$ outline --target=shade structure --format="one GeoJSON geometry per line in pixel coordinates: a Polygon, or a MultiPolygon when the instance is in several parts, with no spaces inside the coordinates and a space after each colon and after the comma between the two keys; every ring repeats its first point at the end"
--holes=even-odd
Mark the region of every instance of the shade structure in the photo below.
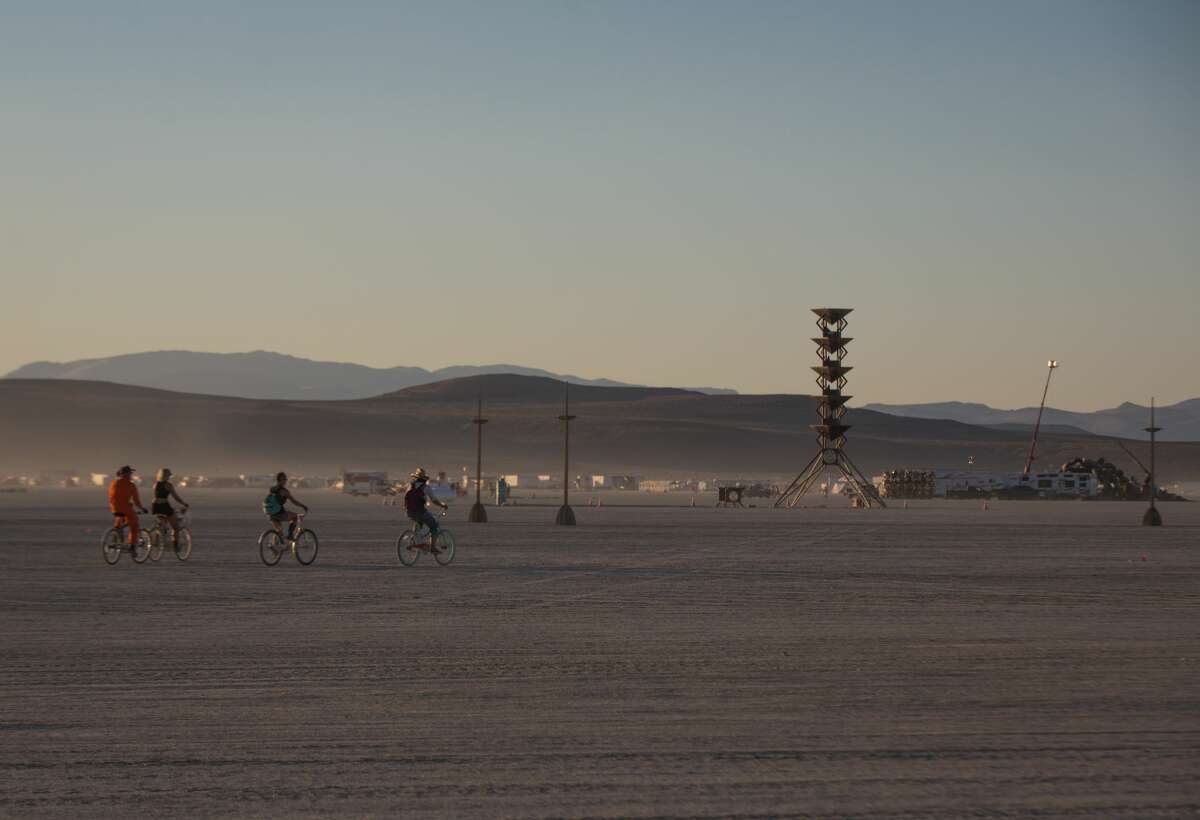
{"type": "Polygon", "coordinates": [[[832,382],[839,380],[854,368],[850,366],[845,366],[836,363],[832,364],[825,364],[818,366],[813,366],[810,368],[822,378],[832,382]]]}
{"type": "Polygon", "coordinates": [[[813,337],[812,340],[817,346],[828,353],[836,353],[844,350],[848,343],[852,341],[853,337],[845,337],[838,334],[830,334],[829,336],[817,337],[813,337]]]}
{"type": "Polygon", "coordinates": [[[836,325],[842,322],[849,313],[853,311],[853,308],[811,308],[812,312],[816,314],[820,319],[828,325],[836,325]]]}
{"type": "Polygon", "coordinates": [[[810,428],[818,432],[828,440],[831,441],[844,437],[846,433],[853,426],[834,422],[830,422],[823,424],[818,424],[810,425],[810,428]]]}
{"type": "Polygon", "coordinates": [[[836,410],[842,408],[853,396],[839,394],[832,390],[829,395],[823,395],[821,398],[822,404],[828,405],[831,409],[836,410]]]}

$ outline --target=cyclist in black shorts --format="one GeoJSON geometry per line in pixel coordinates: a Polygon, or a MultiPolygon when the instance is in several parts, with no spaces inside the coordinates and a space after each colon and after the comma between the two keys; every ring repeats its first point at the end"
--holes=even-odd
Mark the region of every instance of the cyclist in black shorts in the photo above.
{"type": "Polygon", "coordinates": [[[172,498],[180,504],[185,512],[189,509],[189,505],[179,497],[171,480],[172,474],[170,469],[164,467],[158,471],[153,489],[152,515],[163,517],[170,524],[173,537],[173,546],[178,546],[178,536],[179,520],[174,509],[169,502],[172,498]]]}
{"type": "Polygon", "coordinates": [[[310,509],[296,498],[286,487],[288,478],[285,472],[279,472],[276,477],[276,482],[270,489],[264,509],[270,508],[266,511],[273,528],[282,535],[282,522],[288,522],[289,526],[286,538],[290,541],[294,536],[295,525],[297,520],[297,513],[287,510],[284,504],[290,502],[304,509],[306,514],[310,509]]]}

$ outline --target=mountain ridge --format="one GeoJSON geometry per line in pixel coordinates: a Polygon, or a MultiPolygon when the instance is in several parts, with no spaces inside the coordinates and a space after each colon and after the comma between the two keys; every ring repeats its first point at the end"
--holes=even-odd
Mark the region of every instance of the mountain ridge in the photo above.
{"type": "MultiPolygon", "coordinates": [[[[474,461],[476,399],[482,394],[488,424],[484,431],[484,471],[560,473],[562,465],[561,382],[543,377],[493,374],[423,385],[366,399],[332,401],[251,399],[182,393],[102,382],[53,379],[0,379],[0,426],[9,433],[0,440],[0,472],[59,468],[108,470],[127,462],[148,470],[166,463],[177,471],[215,474],[268,473],[283,469],[333,474],[342,468],[406,471],[417,465],[456,473],[474,461]]],[[[815,451],[814,433],[808,428],[816,398],[802,395],[711,395],[666,388],[572,386],[570,411],[579,417],[571,429],[572,470],[640,474],[653,477],[688,475],[788,479],[800,470],[815,451]]],[[[899,417],[863,409],[850,409],[849,454],[868,474],[895,467],[956,467],[1011,472],[1019,470],[1029,447],[1026,432],[997,430],[950,421],[899,417]]],[[[1046,432],[1038,449],[1038,468],[1048,469],[1079,456],[1108,458],[1136,475],[1137,467],[1112,438],[1046,432]]],[[[1159,447],[1158,464],[1164,480],[1200,479],[1200,443],[1169,443],[1159,447]]],[[[1134,451],[1144,453],[1144,443],[1131,442],[1134,451]]]]}
{"type": "MultiPolygon", "coordinates": [[[[182,350],[158,350],[66,362],[34,361],[15,369],[1,378],[70,379],[88,381],[106,381],[129,385],[241,398],[334,400],[366,398],[413,386],[467,376],[503,373],[545,377],[580,385],[624,387],[639,386],[604,378],[591,379],[512,364],[474,365],[454,365],[434,370],[404,365],[387,368],[376,368],[350,362],[320,361],[264,350],[235,353],[211,353],[182,350]]],[[[711,394],[736,393],[725,388],[683,388],[711,394]]]]}
{"type": "MultiPolygon", "coordinates": [[[[1036,421],[1038,408],[1031,406],[1008,410],[998,409],[980,403],[950,401],[918,404],[867,403],[863,408],[900,417],[942,419],[983,426],[1014,425],[1030,430],[1036,421]]],[[[1095,435],[1113,436],[1136,439],[1146,439],[1145,427],[1149,424],[1150,407],[1125,402],[1117,407],[1088,412],[1067,411],[1046,407],[1042,419],[1043,430],[1049,425],[1059,427],[1075,427],[1095,435]]],[[[1155,408],[1157,426],[1164,428],[1157,438],[1164,441],[1200,441],[1200,397],[1155,408]]]]}

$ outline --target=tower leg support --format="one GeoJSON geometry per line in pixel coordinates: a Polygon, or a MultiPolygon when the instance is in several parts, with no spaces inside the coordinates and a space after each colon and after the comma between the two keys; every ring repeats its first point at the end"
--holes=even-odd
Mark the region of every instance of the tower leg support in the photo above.
{"type": "Polygon", "coordinates": [[[845,478],[850,489],[861,497],[868,507],[877,507],[886,508],[886,504],[874,486],[841,450],[830,449],[818,453],[775,502],[774,507],[792,508],[797,505],[803,496],[807,494],[826,471],[837,471],[845,478]],[[826,462],[824,458],[826,452],[834,454],[831,462],[826,462]]]}

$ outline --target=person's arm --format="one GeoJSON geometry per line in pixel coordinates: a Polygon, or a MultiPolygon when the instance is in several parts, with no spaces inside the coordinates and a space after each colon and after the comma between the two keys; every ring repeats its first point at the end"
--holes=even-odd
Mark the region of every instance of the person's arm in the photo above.
{"type": "Polygon", "coordinates": [[[295,497],[289,490],[286,495],[287,500],[303,508],[307,513],[309,510],[308,506],[295,497]]]}
{"type": "Polygon", "coordinates": [[[136,485],[131,483],[131,496],[135,506],[140,512],[145,513],[147,512],[140,499],[139,492],[136,485]]]}
{"type": "Polygon", "coordinates": [[[173,484],[174,483],[169,483],[170,494],[172,498],[173,498],[186,508],[189,506],[177,493],[173,484]]]}
{"type": "Polygon", "coordinates": [[[439,506],[443,509],[448,509],[448,505],[436,498],[436,495],[431,488],[427,484],[426,491],[426,497],[435,505],[439,506]]]}

